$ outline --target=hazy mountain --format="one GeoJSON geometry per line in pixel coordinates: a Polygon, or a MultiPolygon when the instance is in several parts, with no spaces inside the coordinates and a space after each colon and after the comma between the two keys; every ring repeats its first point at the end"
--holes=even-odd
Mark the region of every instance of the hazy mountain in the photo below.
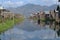
{"type": "Polygon", "coordinates": [[[25,5],[20,7],[14,8],[9,8],[9,10],[16,13],[20,13],[25,15],[29,15],[29,14],[38,12],[42,10],[44,10],[44,11],[56,9],[56,6],[58,5],[54,5],[47,7],[49,6],[43,6],[32,4],[27,4],[25,5]]]}

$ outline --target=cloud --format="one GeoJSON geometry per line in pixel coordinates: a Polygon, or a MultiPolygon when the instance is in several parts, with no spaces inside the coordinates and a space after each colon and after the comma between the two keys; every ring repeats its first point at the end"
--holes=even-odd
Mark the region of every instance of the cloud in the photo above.
{"type": "Polygon", "coordinates": [[[49,6],[57,3],[58,0],[15,0],[17,1],[12,0],[14,1],[10,0],[6,1],[7,0],[3,1],[3,4],[1,1],[0,4],[1,4],[5,7],[16,7],[24,5],[28,3],[31,3],[41,5],[45,5],[49,6]]]}
{"type": "Polygon", "coordinates": [[[42,0],[40,1],[44,4],[42,5],[46,5],[49,6],[57,3],[57,0],[42,0]]]}
{"type": "Polygon", "coordinates": [[[49,6],[55,4],[56,4],[57,0],[28,0],[29,3],[37,4],[41,5],[45,5],[49,6]]]}
{"type": "Polygon", "coordinates": [[[46,4],[47,6],[47,4],[50,5],[57,4],[57,0],[49,0],[51,1],[47,1],[46,4]]]}
{"type": "Polygon", "coordinates": [[[13,7],[20,6],[24,4],[24,2],[22,1],[13,2],[11,1],[5,1],[3,4],[3,5],[13,7]]]}

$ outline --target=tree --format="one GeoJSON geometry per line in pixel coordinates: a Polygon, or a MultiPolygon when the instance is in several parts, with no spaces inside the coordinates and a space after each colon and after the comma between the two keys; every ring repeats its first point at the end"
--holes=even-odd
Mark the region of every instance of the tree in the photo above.
{"type": "Polygon", "coordinates": [[[57,9],[58,12],[60,8],[58,4],[57,9]]]}

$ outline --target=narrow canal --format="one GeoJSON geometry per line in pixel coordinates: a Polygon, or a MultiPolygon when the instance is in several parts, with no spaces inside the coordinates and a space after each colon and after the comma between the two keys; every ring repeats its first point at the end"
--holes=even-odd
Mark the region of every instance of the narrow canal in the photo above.
{"type": "MultiPolygon", "coordinates": [[[[45,23],[41,23],[39,26],[36,21],[31,20],[27,19],[25,19],[23,23],[18,24],[14,25],[14,27],[6,31],[0,35],[1,40],[34,40],[47,39],[54,39],[59,38],[56,31],[55,31],[51,28],[50,27],[51,25],[46,25],[45,23]]],[[[53,27],[54,26],[52,26],[52,27],[53,27]]]]}

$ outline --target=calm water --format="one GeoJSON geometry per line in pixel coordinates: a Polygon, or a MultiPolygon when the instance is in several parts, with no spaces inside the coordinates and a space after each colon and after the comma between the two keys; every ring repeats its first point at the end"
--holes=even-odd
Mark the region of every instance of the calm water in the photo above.
{"type": "Polygon", "coordinates": [[[0,35],[1,40],[37,40],[44,39],[42,40],[47,39],[53,39],[51,40],[57,39],[55,40],[59,39],[60,39],[60,38],[57,32],[59,29],[59,25],[55,25],[53,21],[53,23],[47,22],[49,23],[41,22],[39,26],[36,21],[31,20],[27,19],[24,19],[26,20],[22,23],[15,25],[14,26],[14,27],[6,31],[0,35]]]}

